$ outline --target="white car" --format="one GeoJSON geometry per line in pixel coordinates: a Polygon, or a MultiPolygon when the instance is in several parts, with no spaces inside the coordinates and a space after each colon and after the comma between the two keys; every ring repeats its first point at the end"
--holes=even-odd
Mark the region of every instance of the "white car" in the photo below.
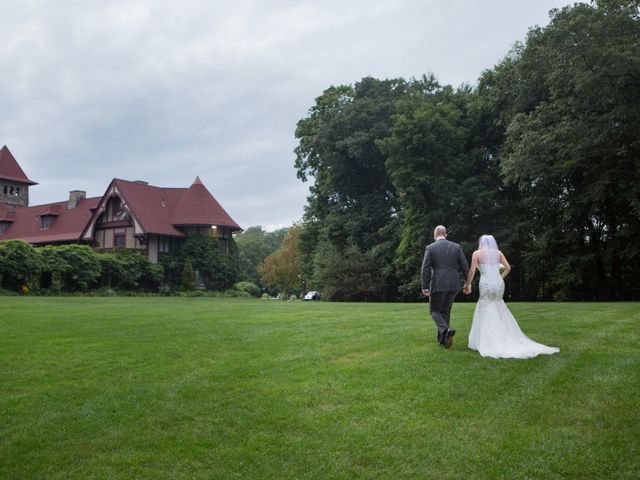
{"type": "Polygon", "coordinates": [[[316,291],[309,291],[304,295],[303,300],[304,301],[311,301],[316,300],[314,301],[320,300],[320,292],[316,291]]]}

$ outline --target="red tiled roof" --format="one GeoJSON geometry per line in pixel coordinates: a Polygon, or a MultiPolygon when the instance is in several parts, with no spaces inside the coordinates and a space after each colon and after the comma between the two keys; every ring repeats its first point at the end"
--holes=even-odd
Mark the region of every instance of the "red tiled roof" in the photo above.
{"type": "Polygon", "coordinates": [[[182,188],[166,188],[153,186],[146,184],[118,179],[114,179],[113,183],[127,205],[131,213],[138,222],[145,233],[150,233],[173,236],[187,236],[184,232],[175,228],[172,224],[171,219],[173,209],[186,189],[182,188]]]}
{"type": "Polygon", "coordinates": [[[33,244],[39,244],[78,241],[83,230],[92,215],[92,211],[98,204],[102,197],[94,197],[80,200],[74,209],[67,209],[68,202],[64,201],[30,207],[24,207],[12,209],[3,208],[0,204],[0,221],[3,215],[2,210],[13,217],[13,222],[4,233],[0,235],[0,240],[20,239],[33,244]],[[53,214],[56,218],[47,230],[41,228],[42,223],[40,217],[53,214]]]}
{"type": "Polygon", "coordinates": [[[28,178],[11,153],[5,144],[0,150],[0,178],[25,183],[30,185],[34,185],[38,184],[28,178]]]}
{"type": "Polygon", "coordinates": [[[172,225],[215,225],[229,227],[235,230],[241,230],[239,226],[228,214],[216,200],[203,184],[198,176],[193,183],[181,197],[173,212],[172,219],[172,225]]]}
{"type": "Polygon", "coordinates": [[[4,221],[5,222],[14,222],[15,218],[15,210],[10,207],[6,204],[4,203],[0,203],[0,222],[4,221]]]}

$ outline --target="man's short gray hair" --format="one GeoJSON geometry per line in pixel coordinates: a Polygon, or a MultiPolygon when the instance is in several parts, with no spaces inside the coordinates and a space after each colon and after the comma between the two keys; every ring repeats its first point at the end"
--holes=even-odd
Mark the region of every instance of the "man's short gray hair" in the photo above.
{"type": "Polygon", "coordinates": [[[445,226],[439,225],[434,230],[434,235],[439,236],[445,236],[447,235],[447,231],[445,226]]]}

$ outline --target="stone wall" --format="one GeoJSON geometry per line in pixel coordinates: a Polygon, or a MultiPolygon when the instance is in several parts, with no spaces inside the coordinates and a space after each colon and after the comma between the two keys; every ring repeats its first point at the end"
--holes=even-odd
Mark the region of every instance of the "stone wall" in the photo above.
{"type": "Polygon", "coordinates": [[[0,202],[5,203],[12,207],[28,207],[29,205],[28,184],[2,179],[0,179],[0,202]]]}

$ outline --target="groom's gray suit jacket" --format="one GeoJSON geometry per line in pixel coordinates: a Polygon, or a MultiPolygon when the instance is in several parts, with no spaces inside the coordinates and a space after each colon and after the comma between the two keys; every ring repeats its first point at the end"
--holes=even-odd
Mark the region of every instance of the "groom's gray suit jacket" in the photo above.
{"type": "Polygon", "coordinates": [[[465,280],[469,270],[469,266],[462,249],[459,244],[443,239],[439,239],[426,247],[422,265],[421,277],[422,289],[428,289],[431,293],[446,292],[456,292],[460,290],[460,271],[464,274],[465,280]]]}

